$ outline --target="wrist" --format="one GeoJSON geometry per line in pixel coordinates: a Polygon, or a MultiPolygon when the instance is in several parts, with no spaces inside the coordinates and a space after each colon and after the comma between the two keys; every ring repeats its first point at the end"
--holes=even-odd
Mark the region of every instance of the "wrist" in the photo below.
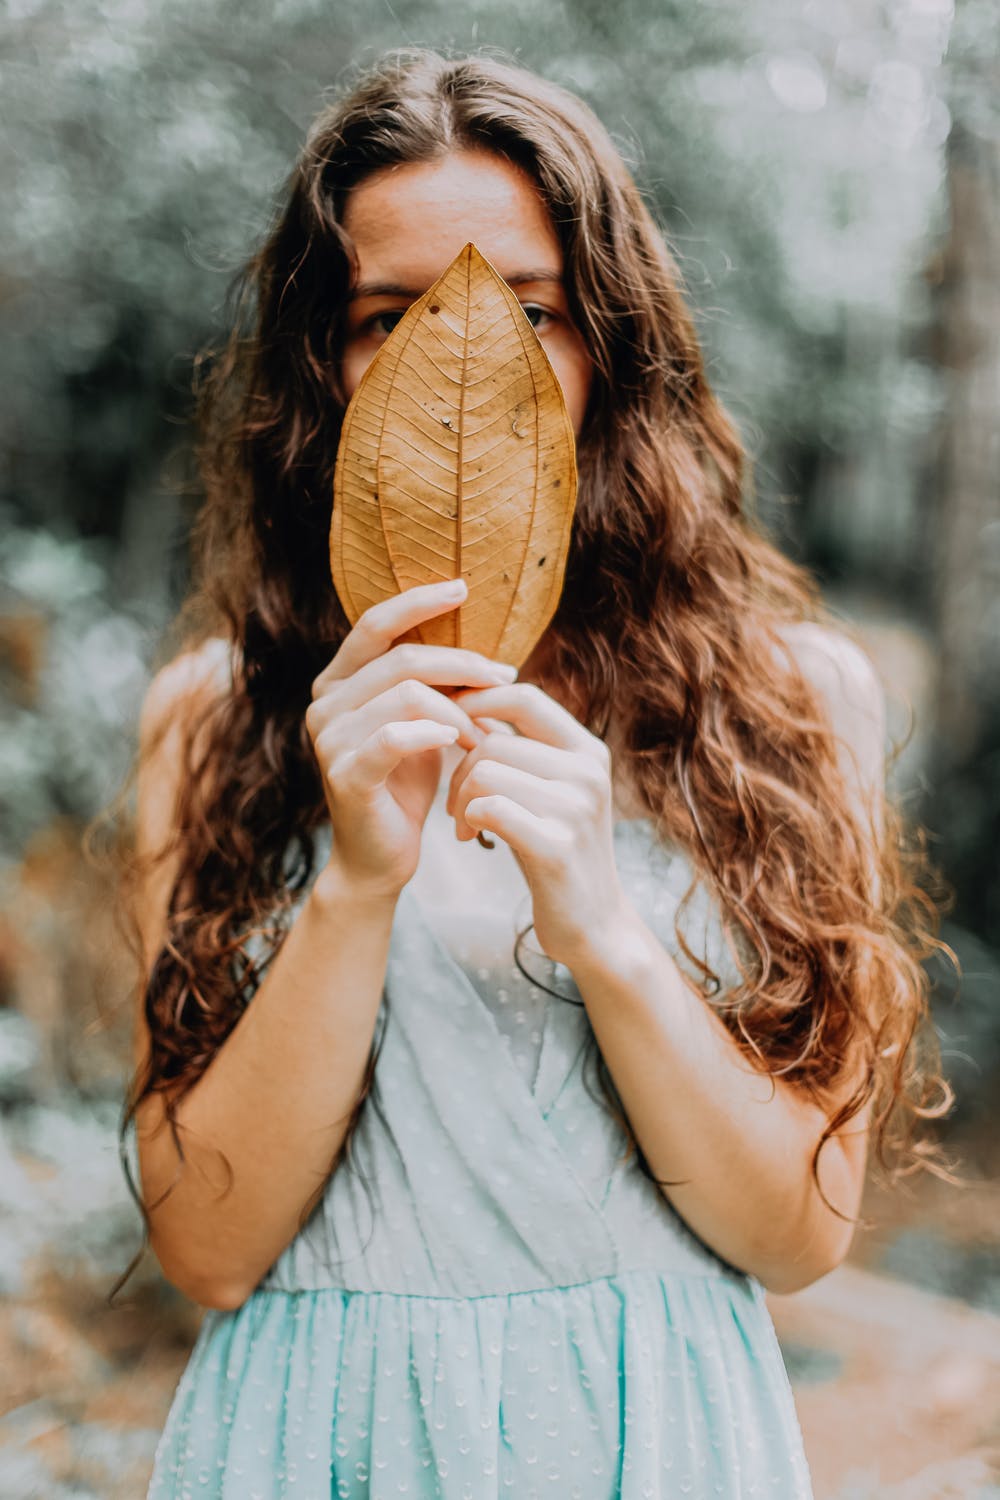
{"type": "Polygon", "coordinates": [[[588,976],[597,980],[632,979],[649,967],[651,933],[631,903],[624,899],[599,923],[591,924],[580,939],[570,968],[578,982],[581,977],[588,976]]]}
{"type": "Polygon", "coordinates": [[[384,916],[391,919],[399,899],[399,890],[380,881],[369,881],[347,872],[335,857],[331,856],[317,876],[310,891],[309,899],[313,906],[322,912],[353,910],[360,916],[384,916]]]}

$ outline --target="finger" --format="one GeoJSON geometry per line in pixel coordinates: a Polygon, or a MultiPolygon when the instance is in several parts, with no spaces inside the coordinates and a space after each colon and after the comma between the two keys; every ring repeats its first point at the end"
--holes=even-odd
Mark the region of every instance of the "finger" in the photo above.
{"type": "Polygon", "coordinates": [[[321,691],[326,687],[326,680],[335,680],[352,675],[361,666],[386,652],[395,639],[427,619],[433,618],[459,606],[468,596],[467,584],[462,580],[450,591],[453,580],[445,580],[439,583],[417,585],[376,603],[362,613],[328,665],[320,675],[321,691]]]}
{"type": "MultiPolygon", "coordinates": [[[[450,812],[467,778],[484,758],[490,761],[494,760],[532,772],[538,777],[560,782],[572,782],[580,773],[580,759],[577,752],[572,752],[509,732],[486,736],[460,761],[452,776],[446,810],[450,812]]],[[[592,764],[588,761],[584,764],[588,767],[592,764]]]]}
{"type": "Polygon", "coordinates": [[[394,769],[407,757],[426,750],[454,742],[456,734],[453,726],[444,725],[432,720],[415,720],[407,722],[389,722],[376,729],[356,749],[349,752],[332,766],[328,774],[334,792],[345,800],[368,795],[382,785],[394,769]]]}
{"type": "Polygon", "coordinates": [[[545,864],[559,860],[565,856],[568,840],[565,830],[553,820],[539,816],[501,794],[492,794],[471,800],[466,810],[468,823],[478,832],[494,833],[508,844],[514,852],[523,858],[545,864]]]}
{"type": "MultiPolygon", "coordinates": [[[[307,723],[314,737],[334,719],[362,707],[393,687],[409,683],[424,683],[430,692],[431,682],[443,681],[453,689],[456,682],[477,681],[485,685],[509,681],[509,671],[477,653],[456,648],[406,644],[396,648],[360,669],[344,682],[329,679],[322,695],[313,699],[306,712],[307,723]]],[[[451,704],[463,729],[463,744],[474,745],[481,735],[473,729],[471,718],[458,701],[454,691],[438,691],[434,700],[451,704]]],[[[322,673],[313,686],[314,694],[322,679],[322,673]]],[[[431,716],[441,711],[438,704],[431,716]]]]}
{"type": "Polygon", "coordinates": [[[479,652],[458,647],[433,645],[411,642],[398,645],[359,669],[345,688],[353,690],[355,683],[362,692],[372,683],[379,689],[412,677],[449,690],[448,695],[455,702],[463,686],[479,688],[509,684],[518,669],[495,661],[479,652]]]}
{"type": "Polygon", "coordinates": [[[501,794],[541,817],[552,817],[572,828],[590,813],[590,801],[579,789],[565,783],[542,778],[521,768],[490,760],[481,760],[466,778],[454,797],[452,810],[459,828],[464,818],[464,808],[479,797],[501,794]]]}
{"type": "Polygon", "coordinates": [[[471,751],[486,739],[486,735],[462,709],[446,696],[423,682],[408,678],[346,714],[337,715],[326,732],[342,736],[348,743],[355,744],[381,725],[392,721],[430,719],[454,726],[462,743],[471,751]]]}
{"type": "Polygon", "coordinates": [[[396,646],[361,666],[347,680],[331,674],[337,657],[313,683],[314,702],[324,697],[332,697],[336,711],[354,708],[383,690],[409,678],[417,678],[430,684],[450,688],[449,697],[456,702],[456,690],[467,684],[482,687],[510,682],[512,669],[477,652],[456,647],[431,645],[410,642],[396,646]]]}
{"type": "Polygon", "coordinates": [[[510,723],[520,733],[539,741],[567,749],[581,751],[603,761],[608,755],[607,748],[602,740],[585,728],[572,714],[535,684],[514,682],[495,686],[473,687],[455,694],[453,698],[475,718],[485,714],[510,723]]]}

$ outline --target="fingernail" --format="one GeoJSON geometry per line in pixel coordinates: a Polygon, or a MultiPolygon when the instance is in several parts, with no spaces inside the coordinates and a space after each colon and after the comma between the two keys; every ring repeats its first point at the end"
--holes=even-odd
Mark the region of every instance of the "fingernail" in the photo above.
{"type": "Polygon", "coordinates": [[[494,663],[494,669],[498,675],[502,676],[504,680],[512,681],[518,676],[519,668],[512,664],[506,663],[494,663]]]}
{"type": "Polygon", "coordinates": [[[467,587],[465,580],[460,577],[448,581],[441,585],[441,592],[448,596],[454,596],[465,592],[467,587]]]}

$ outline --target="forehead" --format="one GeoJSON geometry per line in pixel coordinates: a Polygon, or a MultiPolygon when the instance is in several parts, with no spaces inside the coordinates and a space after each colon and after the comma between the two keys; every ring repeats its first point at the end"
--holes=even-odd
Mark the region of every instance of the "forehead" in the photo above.
{"type": "Polygon", "coordinates": [[[362,181],[347,197],[342,221],[357,250],[360,279],[397,280],[404,274],[414,281],[429,286],[471,239],[501,274],[513,274],[526,265],[557,272],[562,270],[561,248],[544,201],[528,175],[502,157],[482,151],[460,151],[434,161],[383,168],[362,181]]]}

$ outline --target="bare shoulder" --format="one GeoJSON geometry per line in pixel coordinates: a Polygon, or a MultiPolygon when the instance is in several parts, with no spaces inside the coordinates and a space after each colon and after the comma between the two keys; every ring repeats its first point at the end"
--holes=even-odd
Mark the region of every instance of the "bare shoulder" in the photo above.
{"type": "Polygon", "coordinates": [[[885,697],[882,681],[870,654],[851,636],[833,627],[808,620],[783,623],[778,633],[801,672],[821,694],[837,721],[845,714],[884,723],[885,697]]]}
{"type": "Polygon", "coordinates": [[[859,779],[863,787],[880,785],[884,776],[887,726],[885,690],[878,671],[869,653],[849,635],[830,626],[807,620],[783,624],[779,634],[803,675],[817,691],[825,707],[841,752],[845,772],[852,781],[859,779]]]}
{"type": "Polygon", "coordinates": [[[232,688],[232,644],[220,637],[209,637],[199,645],[178,655],[156,672],[148,685],[141,710],[139,725],[140,744],[148,751],[170,728],[179,728],[188,715],[210,699],[225,696],[232,688]]]}
{"type": "Polygon", "coordinates": [[[232,657],[229,643],[213,636],[190,650],[181,653],[156,672],[148,686],[139,718],[137,833],[139,848],[150,848],[164,842],[174,832],[176,801],[185,770],[186,751],[200,749],[198,742],[205,728],[199,717],[204,709],[228,696],[232,690],[232,657]],[[187,743],[193,735],[194,745],[187,743]]]}
{"type": "MultiPolygon", "coordinates": [[[[232,685],[231,650],[228,642],[213,637],[188,651],[182,652],[155,673],[146,691],[140,716],[135,839],[136,853],[152,857],[153,863],[143,872],[136,895],[136,910],[146,965],[150,965],[162,944],[168,898],[178,870],[178,798],[184,774],[184,750],[186,731],[203,704],[229,693],[232,685]]],[[[147,1040],[142,1015],[137,1018],[136,1055],[141,1057],[147,1040]]]]}
{"type": "Polygon", "coordinates": [[[870,709],[882,690],[877,670],[868,652],[852,637],[836,628],[809,620],[800,620],[783,624],[779,633],[805,676],[820,690],[827,694],[840,695],[870,709]]]}

